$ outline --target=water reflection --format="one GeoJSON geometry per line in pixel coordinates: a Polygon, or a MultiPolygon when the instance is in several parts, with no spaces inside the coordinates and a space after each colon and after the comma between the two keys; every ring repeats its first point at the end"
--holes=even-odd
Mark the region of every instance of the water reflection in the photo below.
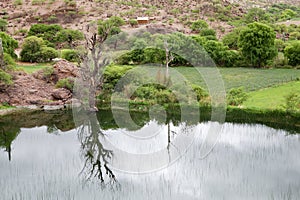
{"type": "MultiPolygon", "coordinates": [[[[200,122],[193,118],[188,122],[181,122],[174,117],[169,117],[164,121],[150,118],[142,113],[136,113],[133,117],[142,128],[125,127],[117,128],[109,112],[83,114],[81,121],[74,123],[71,113],[37,113],[27,117],[9,117],[0,120],[0,187],[1,199],[5,200],[14,199],[18,200],[53,199],[73,199],[77,200],[86,199],[120,199],[124,200],[157,199],[171,200],[180,199],[300,199],[300,162],[299,158],[300,146],[300,135],[291,135],[289,131],[277,130],[260,124],[241,124],[225,123],[222,127],[222,132],[217,145],[209,156],[203,161],[199,155],[201,145],[212,122],[200,122]],[[132,153],[137,152],[147,153],[162,147],[167,147],[167,156],[172,156],[171,148],[178,145],[173,140],[181,133],[190,133],[191,130],[197,130],[194,143],[177,162],[162,170],[148,174],[136,175],[121,172],[111,167],[111,162],[119,155],[104,141],[112,141],[122,149],[132,153]],[[129,145],[121,133],[141,137],[148,137],[147,130],[159,130],[161,139],[160,144],[129,145]],[[113,187],[98,187],[108,185],[113,187]],[[111,190],[117,186],[118,190],[111,190]],[[65,124],[60,120],[64,120],[65,124]]],[[[123,158],[126,162],[128,158],[123,158]]]]}
{"type": "Polygon", "coordinates": [[[78,129],[78,136],[81,146],[82,155],[84,156],[84,165],[81,173],[86,173],[86,179],[89,180],[94,177],[96,177],[104,184],[104,174],[107,175],[109,184],[112,184],[116,182],[116,178],[113,172],[109,166],[109,160],[113,157],[113,152],[110,150],[105,148],[101,142],[100,138],[104,138],[105,136],[100,128],[100,126],[95,113],[91,112],[92,113],[86,113],[86,115],[81,122],[81,126],[78,129]]]}
{"type": "Polygon", "coordinates": [[[8,160],[11,161],[11,157],[12,145],[13,140],[17,139],[16,138],[20,132],[20,128],[18,127],[9,127],[9,128],[4,126],[0,126],[0,147],[3,148],[4,148],[8,155],[8,160]]]}

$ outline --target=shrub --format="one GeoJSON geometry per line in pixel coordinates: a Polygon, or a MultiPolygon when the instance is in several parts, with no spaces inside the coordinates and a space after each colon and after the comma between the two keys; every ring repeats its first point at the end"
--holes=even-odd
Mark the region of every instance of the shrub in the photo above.
{"type": "Polygon", "coordinates": [[[4,54],[4,58],[3,56],[5,68],[4,70],[12,70],[14,69],[16,64],[14,60],[9,54],[5,53],[4,54]]]}
{"type": "Polygon", "coordinates": [[[7,29],[7,23],[8,25],[7,20],[4,19],[0,19],[0,31],[5,32],[7,29]]]}
{"type": "Polygon", "coordinates": [[[286,105],[285,107],[287,112],[300,112],[300,93],[298,92],[292,92],[294,93],[290,93],[286,98],[286,105]]]}
{"type": "MultiPolygon", "coordinates": [[[[108,66],[105,70],[103,76],[103,90],[106,90],[111,92],[114,91],[116,85],[121,77],[125,75],[125,74],[128,70],[132,69],[132,67],[126,66],[108,66]]],[[[122,87],[121,89],[123,89],[122,87]]]]}
{"type": "Polygon", "coordinates": [[[238,48],[238,41],[241,31],[246,27],[240,27],[236,28],[231,32],[225,35],[222,39],[223,44],[227,46],[231,49],[233,49],[237,50],[238,48]]]}
{"type": "Polygon", "coordinates": [[[0,86],[3,85],[10,85],[14,82],[12,82],[12,78],[10,74],[7,73],[1,69],[0,70],[0,86]]]}
{"type": "Polygon", "coordinates": [[[193,22],[192,23],[190,28],[194,31],[199,32],[203,29],[208,28],[208,23],[207,25],[206,21],[202,20],[198,20],[193,22]]]}
{"type": "Polygon", "coordinates": [[[4,52],[10,54],[13,58],[17,58],[17,56],[14,52],[14,51],[18,46],[18,42],[7,34],[3,32],[0,32],[0,37],[2,40],[2,44],[4,52]]]}
{"type": "Polygon", "coordinates": [[[43,71],[43,76],[45,80],[50,81],[51,76],[54,74],[54,68],[49,66],[48,66],[44,68],[43,67],[42,73],[43,71]]]}
{"type": "Polygon", "coordinates": [[[80,60],[80,56],[78,51],[70,49],[65,49],[61,50],[61,58],[65,59],[71,62],[79,62],[80,60]]]}
{"type": "Polygon", "coordinates": [[[58,57],[58,53],[54,48],[48,47],[44,45],[44,40],[35,36],[31,36],[27,38],[24,41],[20,55],[21,56],[21,60],[27,62],[46,62],[50,61],[54,58],[58,57]]]}
{"type": "Polygon", "coordinates": [[[39,5],[44,4],[46,0],[32,0],[32,5],[39,5]]]}
{"type": "Polygon", "coordinates": [[[205,98],[208,97],[208,94],[201,86],[195,85],[193,83],[192,88],[195,93],[197,97],[198,102],[199,101],[201,101],[205,98]]]}
{"type": "Polygon", "coordinates": [[[57,82],[55,86],[58,88],[63,88],[67,89],[71,91],[73,91],[74,83],[74,79],[70,78],[64,78],[66,79],[61,79],[57,82]]]}
{"type": "Polygon", "coordinates": [[[14,0],[14,3],[13,3],[15,6],[20,5],[22,5],[23,1],[21,0],[14,0]]]}
{"type": "Polygon", "coordinates": [[[138,25],[138,21],[134,19],[130,19],[129,22],[129,24],[133,27],[137,26],[138,25]]]}
{"type": "Polygon", "coordinates": [[[202,30],[201,29],[200,36],[216,36],[216,31],[212,29],[206,28],[202,30]]]}
{"type": "Polygon", "coordinates": [[[233,88],[230,90],[229,91],[227,95],[227,101],[228,105],[236,106],[240,105],[245,101],[247,100],[248,96],[245,92],[243,88],[241,87],[237,88],[233,88]]]}
{"type": "Polygon", "coordinates": [[[68,45],[68,47],[72,47],[74,41],[79,41],[84,39],[84,36],[82,32],[78,30],[66,29],[64,29],[60,31],[55,35],[55,42],[58,43],[62,43],[66,42],[68,45]]]}
{"type": "Polygon", "coordinates": [[[289,40],[299,40],[300,38],[300,33],[298,32],[291,32],[289,36],[289,40]]]}
{"type": "Polygon", "coordinates": [[[40,55],[41,49],[44,43],[43,39],[35,36],[31,36],[27,38],[24,41],[20,55],[21,56],[21,60],[25,62],[36,62],[40,59],[40,55]]]}
{"type": "Polygon", "coordinates": [[[300,65],[300,41],[295,41],[297,42],[294,42],[287,46],[284,50],[284,54],[287,59],[288,59],[288,63],[293,66],[300,65]]]}
{"type": "Polygon", "coordinates": [[[40,62],[48,62],[52,60],[53,59],[58,57],[58,53],[54,48],[50,47],[43,46],[41,49],[42,50],[38,53],[36,53],[40,56],[39,57],[37,61],[40,62]]]}
{"type": "Polygon", "coordinates": [[[51,43],[55,43],[57,39],[56,34],[63,29],[60,25],[54,24],[49,25],[45,24],[35,24],[30,27],[32,28],[30,28],[27,36],[34,36],[39,37],[46,41],[48,41],[51,43]]]}
{"type": "Polygon", "coordinates": [[[155,95],[155,99],[158,104],[162,104],[175,103],[177,102],[177,98],[176,97],[173,93],[168,90],[159,90],[155,95]]]}
{"type": "Polygon", "coordinates": [[[242,58],[241,57],[238,51],[236,50],[226,50],[223,57],[223,66],[226,67],[240,67],[241,65],[242,58]]]}
{"type": "Polygon", "coordinates": [[[285,44],[283,40],[279,39],[275,39],[274,43],[275,41],[275,46],[278,51],[278,52],[282,52],[284,49],[285,48],[285,44]]]}
{"type": "Polygon", "coordinates": [[[132,98],[146,99],[149,100],[155,98],[156,94],[158,91],[158,89],[153,85],[146,85],[144,86],[138,87],[132,96],[132,98]]]}

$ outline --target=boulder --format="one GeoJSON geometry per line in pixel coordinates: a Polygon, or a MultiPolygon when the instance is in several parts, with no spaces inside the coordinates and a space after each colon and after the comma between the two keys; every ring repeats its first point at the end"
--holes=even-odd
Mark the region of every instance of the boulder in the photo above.
{"type": "Polygon", "coordinates": [[[70,91],[64,88],[60,88],[58,89],[54,89],[52,93],[51,92],[52,97],[56,100],[61,100],[65,101],[72,97],[72,95],[70,91]]]}
{"type": "Polygon", "coordinates": [[[57,79],[62,79],[67,78],[74,77],[74,78],[78,76],[79,72],[78,67],[74,64],[65,60],[61,60],[57,62],[53,65],[54,70],[54,74],[59,78],[57,79]]]}

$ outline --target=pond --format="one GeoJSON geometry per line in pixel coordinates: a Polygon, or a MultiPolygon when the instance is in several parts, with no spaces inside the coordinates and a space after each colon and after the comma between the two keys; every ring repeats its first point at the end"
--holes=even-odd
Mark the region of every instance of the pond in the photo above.
{"type": "Polygon", "coordinates": [[[0,119],[0,189],[1,199],[5,200],[78,199],[108,199],[136,200],[147,199],[169,200],[184,199],[188,200],[206,199],[300,199],[300,140],[297,127],[285,129],[259,123],[239,123],[228,122],[221,124],[207,120],[199,121],[192,117],[190,121],[181,121],[175,116],[164,118],[154,118],[144,113],[131,113],[138,127],[126,126],[119,128],[114,121],[112,115],[109,111],[102,111],[91,116],[85,116],[80,119],[74,120],[72,113],[67,111],[62,112],[56,111],[47,113],[43,112],[37,112],[11,115],[0,119]],[[219,127],[219,133],[216,143],[205,158],[200,154],[210,127],[219,127]]]}

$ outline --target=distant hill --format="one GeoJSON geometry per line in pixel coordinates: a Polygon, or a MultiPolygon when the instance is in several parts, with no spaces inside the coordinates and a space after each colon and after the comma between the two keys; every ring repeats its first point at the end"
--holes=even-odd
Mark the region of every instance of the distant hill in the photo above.
{"type": "MultiPolygon", "coordinates": [[[[86,24],[93,20],[104,19],[113,15],[119,16],[128,21],[137,17],[144,16],[153,17],[152,23],[159,24],[162,26],[169,26],[176,30],[188,33],[190,32],[189,26],[191,21],[199,19],[203,19],[207,20],[211,27],[215,29],[219,35],[224,34],[233,28],[227,22],[237,19],[247,12],[247,8],[260,7],[264,8],[275,3],[286,3],[296,5],[300,5],[300,0],[141,0],[143,1],[135,0],[2,0],[0,3],[0,18],[7,18],[9,23],[8,28],[9,33],[15,37],[21,39],[26,29],[30,27],[32,23],[55,23],[60,24],[66,27],[83,30],[86,24]]],[[[132,27],[128,24],[122,28],[129,29],[132,27]]]]}

